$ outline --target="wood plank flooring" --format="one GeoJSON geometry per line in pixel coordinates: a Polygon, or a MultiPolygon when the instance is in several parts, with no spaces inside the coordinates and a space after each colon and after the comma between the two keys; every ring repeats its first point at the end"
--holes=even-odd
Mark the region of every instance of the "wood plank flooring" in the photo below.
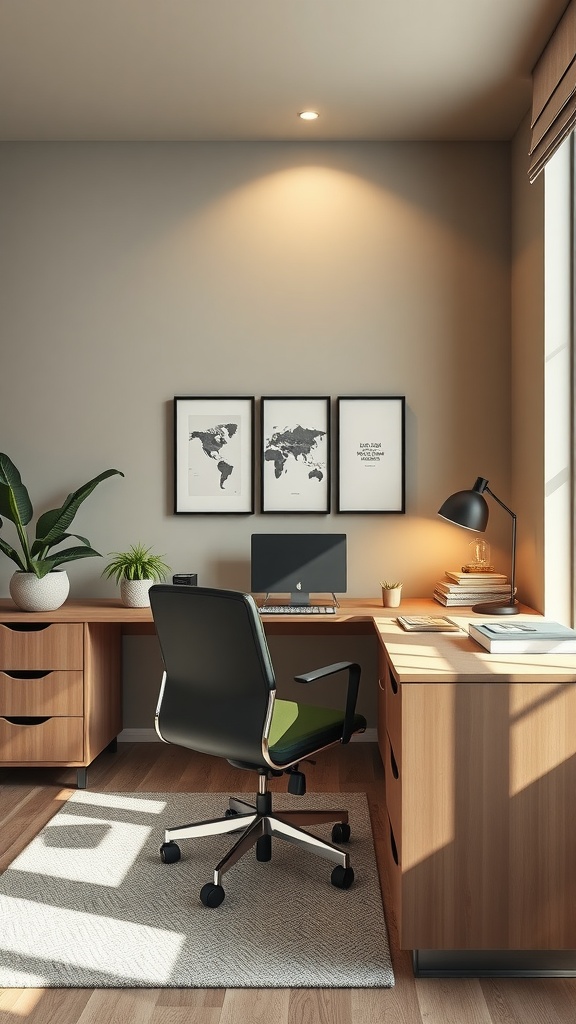
{"type": "MultiPolygon", "coordinates": [[[[0,1024],[376,1024],[576,1024],[576,979],[414,979],[409,952],[398,949],[394,919],[386,910],[396,983],[392,990],[263,989],[259,990],[134,989],[130,990],[48,989],[0,990],[0,1024]]],[[[88,770],[88,789],[128,792],[178,791],[253,792],[253,775],[233,769],[227,762],[158,743],[119,745],[117,753],[104,752],[88,770]]],[[[75,772],[52,769],[0,769],[0,871],[4,870],[75,789],[75,772]]],[[[314,765],[306,765],[308,792],[367,792],[379,864],[383,866],[384,840],[381,799],[384,775],[376,744],[355,743],[325,752],[314,765]]],[[[284,777],[271,783],[273,789],[286,790],[284,777]]]]}

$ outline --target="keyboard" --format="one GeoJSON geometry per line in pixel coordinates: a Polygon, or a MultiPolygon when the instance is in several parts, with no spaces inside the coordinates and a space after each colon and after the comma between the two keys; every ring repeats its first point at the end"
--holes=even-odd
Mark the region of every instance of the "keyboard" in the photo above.
{"type": "Polygon", "coordinates": [[[333,605],[326,606],[320,605],[264,605],[259,607],[260,614],[295,615],[317,615],[334,614],[337,608],[333,605]]]}

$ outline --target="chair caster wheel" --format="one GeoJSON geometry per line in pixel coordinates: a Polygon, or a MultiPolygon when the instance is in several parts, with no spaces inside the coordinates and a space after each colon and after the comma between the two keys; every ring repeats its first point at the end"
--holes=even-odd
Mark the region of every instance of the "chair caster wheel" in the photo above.
{"type": "Polygon", "coordinates": [[[200,897],[201,901],[204,906],[214,908],[219,906],[223,901],[225,897],[225,892],[222,886],[211,883],[206,883],[202,888],[200,892],[200,897]]]}
{"type": "Polygon", "coordinates": [[[339,865],[333,869],[331,876],[331,882],[334,886],[342,889],[346,889],[350,888],[354,880],[354,872],[351,867],[345,868],[339,865]]]}
{"type": "Polygon", "coordinates": [[[350,827],[348,823],[337,823],[333,826],[331,835],[333,843],[340,844],[346,843],[349,841],[351,832],[350,827]]]}
{"type": "Polygon", "coordinates": [[[181,859],[181,851],[178,845],[172,841],[163,843],[160,847],[160,856],[163,863],[175,863],[181,859]]]}

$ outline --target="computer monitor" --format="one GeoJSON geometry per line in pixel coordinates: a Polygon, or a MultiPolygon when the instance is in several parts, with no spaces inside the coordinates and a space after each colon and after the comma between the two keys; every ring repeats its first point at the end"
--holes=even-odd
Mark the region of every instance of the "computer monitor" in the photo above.
{"type": "Polygon", "coordinates": [[[306,605],[310,603],[310,593],[346,593],[347,586],[346,534],[302,534],[253,534],[251,538],[251,589],[253,593],[290,593],[291,605],[306,605]]]}

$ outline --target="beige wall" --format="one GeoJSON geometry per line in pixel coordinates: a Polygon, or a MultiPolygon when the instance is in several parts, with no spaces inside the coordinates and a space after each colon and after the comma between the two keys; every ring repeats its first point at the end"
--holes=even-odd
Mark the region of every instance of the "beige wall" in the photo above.
{"type": "MultiPolygon", "coordinates": [[[[39,506],[46,507],[105,467],[121,468],[127,476],[106,481],[85,504],[74,526],[104,554],[139,540],[157,547],[175,571],[198,571],[200,583],[249,589],[249,539],[252,531],[333,530],[349,534],[349,595],[376,594],[381,576],[403,578],[407,595],[428,594],[445,569],[466,559],[469,535],[440,521],[435,513],[445,496],[484,475],[503,500],[512,502],[510,458],[510,148],[504,144],[149,144],[12,144],[0,146],[0,302],[4,361],[0,387],[0,448],[14,459],[39,506]],[[407,516],[313,516],[192,517],[172,515],[171,399],[183,394],[406,395],[407,407],[407,516]]],[[[114,585],[99,578],[103,562],[92,559],[69,567],[73,596],[114,595],[114,585]]],[[[496,563],[507,569],[509,522],[494,508],[488,532],[496,563]]],[[[129,706],[139,704],[131,688],[145,685],[128,657],[129,706]]],[[[0,593],[6,594],[12,564],[0,559],[0,593]]]]}

